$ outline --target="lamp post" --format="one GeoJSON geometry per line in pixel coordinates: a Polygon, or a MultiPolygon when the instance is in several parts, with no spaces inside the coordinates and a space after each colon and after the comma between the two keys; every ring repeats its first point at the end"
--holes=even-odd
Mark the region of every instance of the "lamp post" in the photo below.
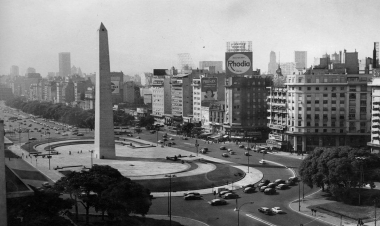
{"type": "Polygon", "coordinates": [[[93,154],[94,150],[90,150],[89,152],[91,153],[91,169],[93,166],[93,154]]]}
{"type": "Polygon", "coordinates": [[[170,174],[166,174],[165,177],[169,177],[169,187],[168,202],[168,215],[170,220],[169,223],[170,226],[172,225],[171,222],[171,183],[172,183],[171,179],[172,177],[176,177],[176,175],[170,174]]]}
{"type": "Polygon", "coordinates": [[[198,158],[198,148],[199,144],[198,144],[197,140],[195,140],[195,144],[197,156],[198,158]]]}
{"type": "Polygon", "coordinates": [[[238,212],[238,224],[237,225],[239,226],[240,224],[239,220],[240,222],[240,210],[244,205],[249,204],[253,204],[254,203],[252,200],[251,202],[247,202],[242,204],[239,208],[237,208],[234,210],[238,212]]]}

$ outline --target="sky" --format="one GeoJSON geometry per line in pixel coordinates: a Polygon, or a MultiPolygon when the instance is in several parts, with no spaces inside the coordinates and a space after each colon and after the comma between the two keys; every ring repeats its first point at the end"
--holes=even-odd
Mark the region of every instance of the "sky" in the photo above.
{"type": "Polygon", "coordinates": [[[200,61],[224,61],[227,41],[252,41],[253,68],[259,68],[263,72],[267,71],[270,51],[276,51],[277,61],[281,55],[281,62],[294,62],[294,51],[307,51],[308,65],[312,65],[315,57],[320,57],[326,52],[330,54],[345,49],[349,52],[359,51],[359,58],[372,57],[373,43],[380,40],[380,0],[307,0],[185,0],[21,0],[0,0],[0,75],[9,74],[11,65],[18,65],[22,76],[28,67],[32,67],[44,77],[49,72],[58,72],[58,52],[71,52],[71,64],[81,68],[83,73],[92,73],[98,71],[98,29],[102,21],[108,31],[110,53],[111,71],[122,71],[128,75],[179,66],[178,53],[189,53],[195,66],[198,67],[200,61]]]}

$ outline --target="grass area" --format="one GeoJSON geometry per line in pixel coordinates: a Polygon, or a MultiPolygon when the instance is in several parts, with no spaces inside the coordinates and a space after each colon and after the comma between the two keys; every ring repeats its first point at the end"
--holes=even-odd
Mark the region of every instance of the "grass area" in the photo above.
{"type": "MultiPolygon", "coordinates": [[[[312,209],[317,209],[318,212],[326,213],[326,214],[337,217],[343,216],[343,217],[352,219],[356,221],[356,220],[360,218],[361,219],[365,222],[372,221],[374,220],[374,215],[375,211],[374,206],[355,206],[349,205],[339,202],[335,202],[331,203],[328,203],[319,205],[315,205],[307,207],[307,208],[312,209]]],[[[380,213],[379,208],[377,208],[377,212],[380,213]]]]}
{"type": "MultiPolygon", "coordinates": [[[[215,163],[211,163],[216,165],[216,169],[210,172],[203,174],[185,177],[175,177],[170,180],[172,181],[171,188],[172,191],[193,190],[203,189],[218,186],[226,185],[227,180],[231,185],[231,183],[239,180],[245,175],[243,171],[234,167],[225,164],[215,163]]],[[[140,180],[133,180],[147,188],[152,192],[164,192],[169,191],[169,178],[164,179],[140,180]]]]}

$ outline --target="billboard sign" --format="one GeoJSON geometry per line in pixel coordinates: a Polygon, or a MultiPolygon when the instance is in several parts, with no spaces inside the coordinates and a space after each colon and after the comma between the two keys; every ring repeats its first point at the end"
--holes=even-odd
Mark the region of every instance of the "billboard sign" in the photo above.
{"type": "Polygon", "coordinates": [[[202,78],[201,81],[201,105],[204,105],[211,102],[217,101],[217,84],[218,86],[217,78],[202,78]]]}
{"type": "Polygon", "coordinates": [[[153,80],[153,85],[164,85],[164,80],[162,79],[157,79],[153,80]]]}
{"type": "Polygon", "coordinates": [[[252,41],[234,41],[232,42],[227,42],[227,52],[252,52],[252,41]]]}
{"type": "Polygon", "coordinates": [[[236,53],[237,52],[231,53],[227,52],[226,55],[226,74],[229,75],[252,75],[252,52],[236,53]]]}
{"type": "Polygon", "coordinates": [[[112,94],[119,94],[119,81],[111,81],[111,86],[112,94]]]}

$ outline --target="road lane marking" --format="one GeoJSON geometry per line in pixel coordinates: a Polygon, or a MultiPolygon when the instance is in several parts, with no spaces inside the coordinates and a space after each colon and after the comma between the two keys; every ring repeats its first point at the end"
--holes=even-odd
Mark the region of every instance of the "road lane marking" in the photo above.
{"type": "Polygon", "coordinates": [[[246,216],[247,216],[261,222],[270,226],[276,226],[276,225],[261,219],[250,214],[246,214],[246,216]]]}

